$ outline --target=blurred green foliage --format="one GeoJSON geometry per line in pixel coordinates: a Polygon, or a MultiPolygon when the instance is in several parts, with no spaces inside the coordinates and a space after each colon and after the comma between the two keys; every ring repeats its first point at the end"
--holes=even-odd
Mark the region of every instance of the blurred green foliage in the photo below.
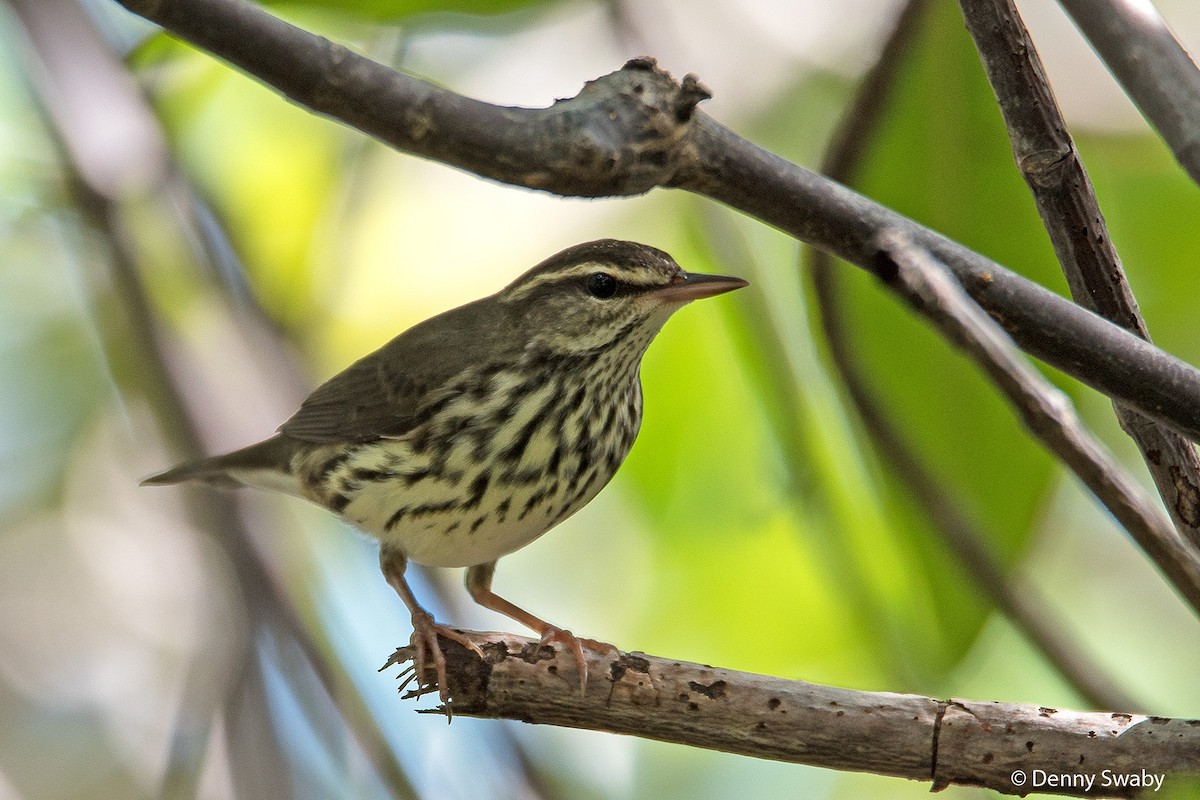
{"type": "MultiPolygon", "coordinates": [[[[859,184],[865,194],[1043,284],[1061,290],[1064,282],[1028,191],[1014,166],[1003,122],[969,37],[960,32],[961,12],[951,4],[934,4],[931,8],[912,59],[900,70],[891,108],[864,165],[859,184]]],[[[864,274],[850,274],[843,289],[848,326],[859,343],[863,367],[909,441],[918,442],[922,457],[940,478],[954,482],[971,516],[986,524],[993,548],[1011,562],[1032,533],[1032,524],[1056,477],[1051,461],[1021,430],[1012,412],[972,365],[864,274]]],[[[889,515],[908,550],[919,554],[920,571],[911,575],[934,596],[934,606],[945,641],[935,668],[944,669],[962,657],[991,610],[928,530],[920,512],[913,508],[902,485],[889,478],[889,515]]]]}

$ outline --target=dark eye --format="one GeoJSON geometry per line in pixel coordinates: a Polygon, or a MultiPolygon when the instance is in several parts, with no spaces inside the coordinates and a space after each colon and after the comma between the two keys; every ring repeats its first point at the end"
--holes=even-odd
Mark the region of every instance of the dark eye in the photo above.
{"type": "Polygon", "coordinates": [[[617,280],[607,273],[595,273],[589,276],[587,283],[587,290],[593,296],[600,299],[604,299],[611,298],[615,293],[617,289],[617,280]]]}

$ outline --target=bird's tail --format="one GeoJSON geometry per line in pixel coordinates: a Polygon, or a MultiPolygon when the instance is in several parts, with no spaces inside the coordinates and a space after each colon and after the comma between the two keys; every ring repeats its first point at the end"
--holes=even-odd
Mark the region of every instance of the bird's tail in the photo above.
{"type": "Polygon", "coordinates": [[[195,482],[222,488],[235,488],[245,486],[255,486],[291,492],[292,481],[290,462],[294,450],[293,443],[282,436],[277,435],[269,439],[227,454],[184,463],[142,480],[141,486],[169,485],[185,482],[195,482]]]}

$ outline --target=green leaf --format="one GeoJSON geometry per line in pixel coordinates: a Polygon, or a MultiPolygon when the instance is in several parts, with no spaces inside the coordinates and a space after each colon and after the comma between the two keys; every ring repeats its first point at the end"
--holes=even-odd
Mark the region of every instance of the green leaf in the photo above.
{"type": "MultiPolygon", "coordinates": [[[[1014,166],[1001,116],[956,6],[933,3],[915,50],[901,68],[898,87],[858,183],[864,193],[1055,290],[1065,285],[1027,188],[1014,166]]],[[[1011,410],[976,368],[864,273],[844,268],[844,312],[864,369],[889,413],[929,466],[990,536],[989,546],[1009,562],[1023,546],[1056,473],[1052,461],[1022,429],[1011,410]]],[[[962,656],[991,610],[962,568],[951,558],[907,496],[903,483],[891,476],[887,481],[892,529],[918,561],[908,578],[913,590],[930,593],[944,642],[930,666],[945,668],[962,656]]]]}

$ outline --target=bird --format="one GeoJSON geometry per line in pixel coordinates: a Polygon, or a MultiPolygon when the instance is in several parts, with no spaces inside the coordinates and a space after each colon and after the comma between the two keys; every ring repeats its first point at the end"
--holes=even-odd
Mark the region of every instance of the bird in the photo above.
{"type": "Polygon", "coordinates": [[[379,542],[380,570],[411,613],[415,676],[422,685],[432,668],[443,705],[451,702],[439,635],[483,655],[467,636],[435,619],[417,600],[404,577],[408,561],[434,567],[466,567],[465,586],[474,601],[539,633],[542,643],[570,648],[578,665],[581,691],[586,691],[587,671],[583,648],[612,648],[556,627],[492,592],[496,560],[529,544],[587,504],[612,478],[630,450],[639,431],[644,406],[639,370],[644,352],[669,317],[688,303],[748,286],[741,278],[685,272],[666,251],[634,242],[604,239],[571,246],[534,266],[498,292],[422,321],[320,385],[270,438],[229,453],[182,464],[143,480],[143,486],[195,482],[223,488],[252,487],[300,497],[330,510],[379,542]]]}

